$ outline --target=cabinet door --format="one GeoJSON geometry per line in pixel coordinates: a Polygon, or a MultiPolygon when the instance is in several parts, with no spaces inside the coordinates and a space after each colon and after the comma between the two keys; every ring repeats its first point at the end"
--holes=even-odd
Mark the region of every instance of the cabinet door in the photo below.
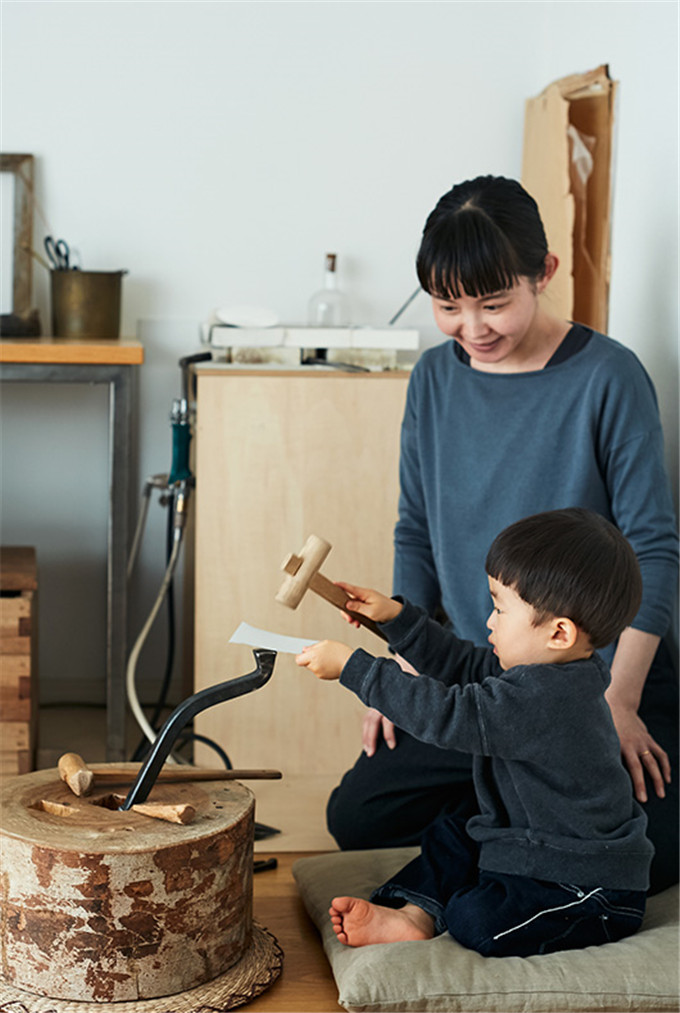
{"type": "MultiPolygon", "coordinates": [[[[320,535],[334,546],[320,571],[331,580],[341,579],[391,592],[393,531],[397,515],[399,438],[408,374],[268,373],[207,372],[199,373],[196,451],[196,551],[195,678],[196,690],[253,670],[252,649],[227,643],[240,621],[271,631],[312,639],[332,638],[380,655],[387,653],[384,641],[348,625],[337,609],[309,591],[294,612],[274,600],[283,577],[280,564],[289,552],[298,552],[310,534],[320,535]]],[[[293,656],[279,654],[271,681],[262,689],[204,712],[197,720],[197,731],[219,742],[237,767],[277,767],[285,775],[281,782],[251,782],[258,804],[257,819],[281,828],[282,835],[267,842],[267,847],[295,850],[330,848],[333,844],[325,829],[325,805],[328,793],[359,754],[363,705],[339,684],[322,682],[295,664],[293,656]]],[[[196,751],[199,762],[214,764],[214,753],[203,746],[196,751]]]]}

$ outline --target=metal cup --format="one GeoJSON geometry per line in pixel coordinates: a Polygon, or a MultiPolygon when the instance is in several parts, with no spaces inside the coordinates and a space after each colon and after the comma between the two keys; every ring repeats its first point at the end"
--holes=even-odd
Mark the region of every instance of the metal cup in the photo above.
{"type": "Polygon", "coordinates": [[[50,274],[51,280],[52,332],[54,337],[88,339],[115,339],[119,338],[120,326],[122,277],[127,271],[114,271],[52,270],[50,274]]]}

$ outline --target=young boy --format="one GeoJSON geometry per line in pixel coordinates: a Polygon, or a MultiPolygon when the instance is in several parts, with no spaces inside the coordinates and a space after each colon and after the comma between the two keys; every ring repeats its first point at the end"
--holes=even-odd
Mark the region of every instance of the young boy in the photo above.
{"type": "Polygon", "coordinates": [[[466,823],[445,814],[422,835],[421,854],[366,900],[349,897],[334,898],[329,914],[339,940],[350,946],[429,938],[446,931],[464,945],[488,956],[540,954],[612,941],[634,933],[642,920],[653,848],[645,836],[646,817],[633,796],[630,779],[621,761],[619,741],[604,694],[609,682],[608,668],[594,651],[613,641],[637,614],[642,581],[634,552],[622,534],[601,516],[583,509],[565,509],[534,515],[507,527],[493,542],[485,562],[493,608],[488,620],[490,649],[459,640],[414,605],[367,589],[341,584],[350,597],[346,608],[379,622],[392,649],[407,660],[420,675],[407,674],[391,659],[374,657],[334,641],[324,641],[305,649],[295,660],[322,679],[336,679],[416,738],[446,749],[459,749],[473,754],[473,774],[480,812],[466,823]]]}

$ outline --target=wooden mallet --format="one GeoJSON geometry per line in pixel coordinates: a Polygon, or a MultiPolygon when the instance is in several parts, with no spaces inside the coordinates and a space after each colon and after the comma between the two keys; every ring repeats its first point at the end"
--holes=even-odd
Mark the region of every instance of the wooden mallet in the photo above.
{"type": "Polygon", "coordinates": [[[321,597],[349,615],[384,640],[387,639],[376,624],[370,619],[347,609],[348,596],[343,590],[319,572],[321,566],[331,549],[331,544],[316,535],[310,535],[299,555],[289,554],[283,562],[281,568],[286,574],[279,590],[275,597],[278,602],[292,609],[298,606],[309,588],[321,597]]]}
{"type": "MultiPolygon", "coordinates": [[[[113,764],[95,765],[89,766],[78,753],[65,753],[58,759],[58,769],[60,777],[77,797],[89,795],[94,787],[106,784],[125,784],[134,782],[142,764],[129,764],[125,766],[117,766],[113,764]]],[[[163,766],[154,779],[158,782],[179,782],[225,780],[248,780],[281,779],[281,771],[269,769],[247,769],[201,768],[176,764],[163,766]]]]}

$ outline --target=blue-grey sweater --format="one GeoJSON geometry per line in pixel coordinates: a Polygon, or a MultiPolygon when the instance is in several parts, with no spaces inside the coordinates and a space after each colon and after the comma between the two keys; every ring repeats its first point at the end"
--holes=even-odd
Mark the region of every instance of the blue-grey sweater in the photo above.
{"type": "Polygon", "coordinates": [[[632,795],[631,781],[621,761],[619,741],[604,694],[610,679],[607,667],[598,656],[569,663],[517,666],[504,672],[492,651],[461,640],[427,616],[425,611],[407,602],[399,616],[381,627],[391,646],[421,673],[418,677],[404,673],[395,661],[355,650],[341,673],[341,683],[418,739],[445,748],[462,750],[473,755],[473,777],[481,812],[467,821],[468,834],[480,844],[481,869],[588,887],[646,891],[653,847],[645,836],[646,816],[632,795]]]}
{"type": "MultiPolygon", "coordinates": [[[[593,509],[615,523],[632,544],[641,566],[644,588],[643,604],[632,626],[664,637],[672,614],[677,583],[678,545],[672,499],[663,461],[663,439],[653,385],[634,353],[608,337],[593,332],[584,347],[557,365],[529,373],[488,373],[472,369],[457,358],[452,340],[426,351],[416,363],[409,386],[401,439],[399,519],[395,531],[394,594],[402,594],[432,614],[441,603],[457,635],[483,645],[486,640],[485,620],[491,608],[483,562],[491,542],[505,526],[529,514],[573,505],[593,509]]],[[[602,654],[610,661],[613,648],[602,654]]]]}

